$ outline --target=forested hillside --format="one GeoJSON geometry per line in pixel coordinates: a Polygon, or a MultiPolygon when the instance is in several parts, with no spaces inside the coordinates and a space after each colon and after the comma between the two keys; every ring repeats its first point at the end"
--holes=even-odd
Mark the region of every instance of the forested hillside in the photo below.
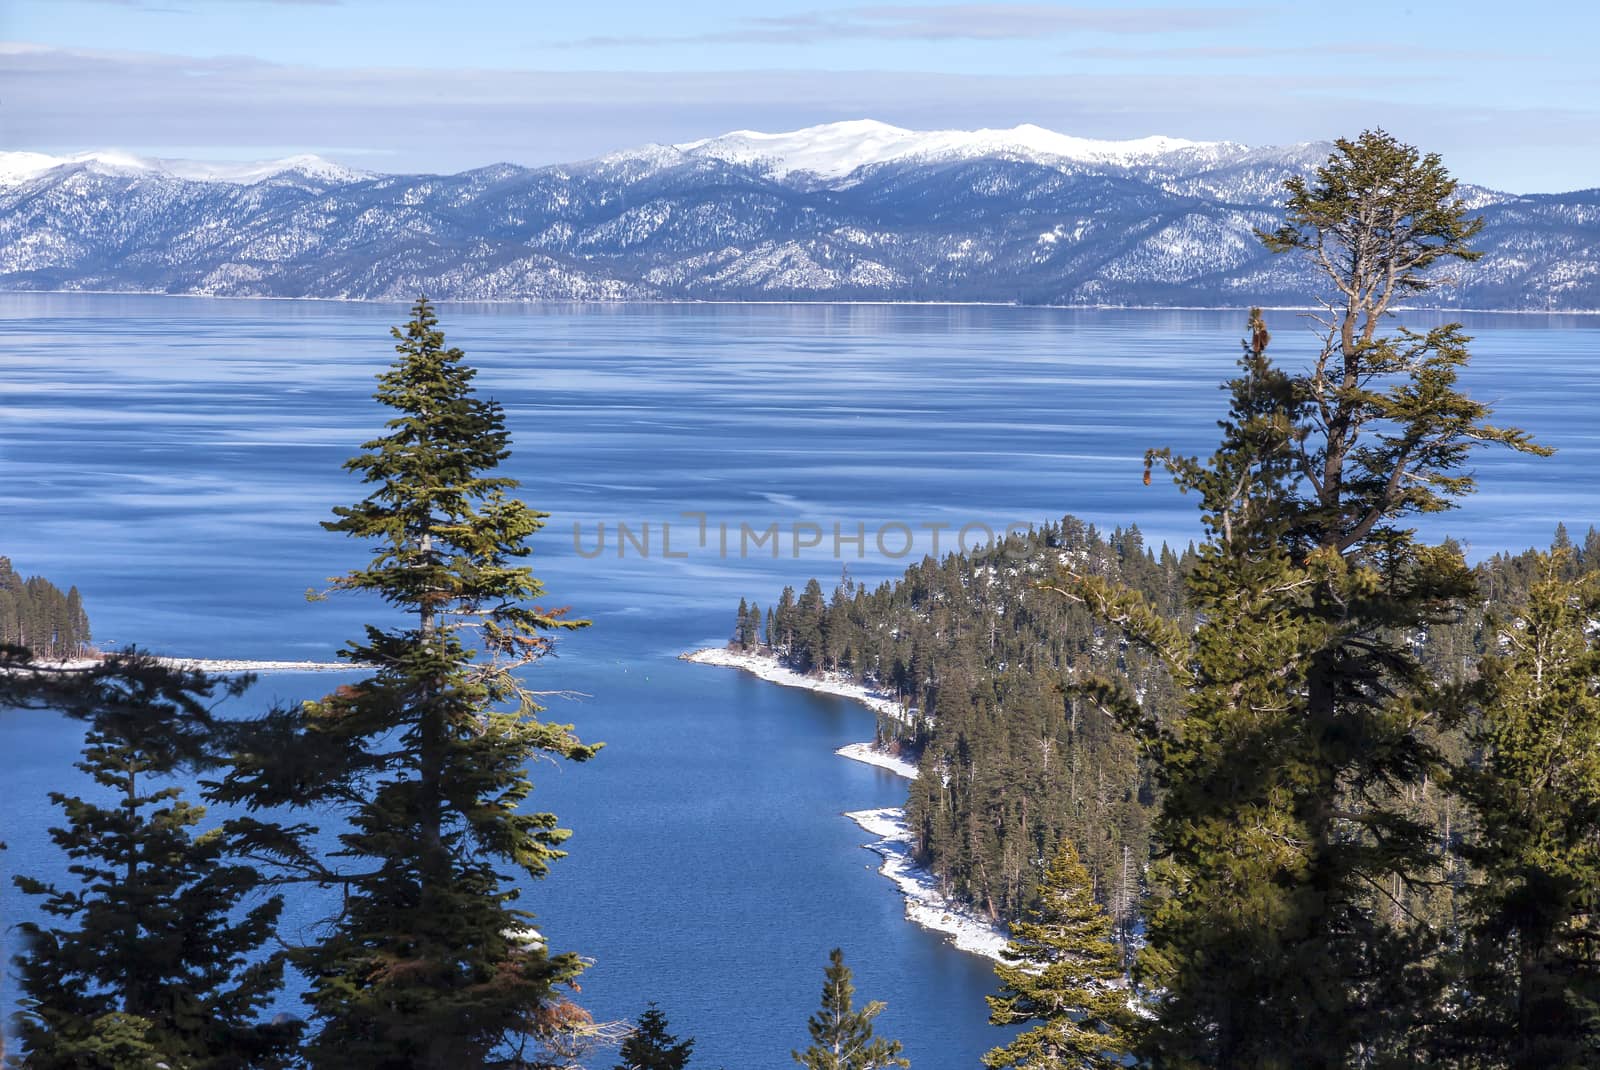
{"type": "MultiPolygon", "coordinates": [[[[1125,935],[1132,924],[1151,850],[1149,825],[1156,789],[1129,736],[1090,701],[1068,694],[1068,681],[1111,669],[1127,675],[1150,708],[1167,717],[1177,708],[1171,680],[1143,649],[1097,622],[1083,606],[1044,589],[1060,564],[1135,588],[1186,632],[1196,623],[1184,604],[1183,578],[1194,562],[1194,550],[1147,547],[1136,527],[1105,532],[1069,516],[986,549],[919,562],[898,581],[869,590],[844,576],[829,596],[815,578],[797,595],[788,587],[759,628],[760,613],[751,602],[740,608],[733,646],[762,645],[798,671],[841,674],[899,696],[904,716],[879,718],[882,745],[916,757],[922,774],[909,788],[907,811],[922,861],[956,894],[1001,919],[1015,919],[1031,902],[1042,864],[1064,835],[1072,840],[1092,876],[1095,891],[1125,935]]],[[[1419,637],[1423,658],[1443,676],[1464,677],[1486,650],[1485,616],[1512,619],[1538,577],[1535,554],[1497,555],[1476,569],[1480,597],[1457,618],[1419,637]]],[[[1472,834],[1451,795],[1423,788],[1403,802],[1455,843],[1472,834]]],[[[1407,905],[1430,916],[1448,915],[1466,874],[1454,862],[1432,893],[1407,905]]],[[[1591,528],[1581,546],[1573,546],[1564,527],[1556,532],[1556,546],[1569,548],[1567,576],[1600,570],[1600,533],[1591,528]]],[[[1467,756],[1467,724],[1440,738],[1441,748],[1456,758],[1467,756]]]]}
{"type": "Polygon", "coordinates": [[[0,555],[0,645],[10,644],[30,648],[38,657],[63,658],[76,656],[85,650],[91,639],[90,625],[76,586],[64,593],[44,578],[35,576],[25,579],[15,571],[9,558],[0,555]]]}

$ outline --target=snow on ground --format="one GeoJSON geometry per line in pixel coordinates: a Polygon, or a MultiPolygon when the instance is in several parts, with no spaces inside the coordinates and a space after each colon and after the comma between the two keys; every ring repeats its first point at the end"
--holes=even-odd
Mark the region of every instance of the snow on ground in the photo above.
{"type": "Polygon", "coordinates": [[[967,907],[953,903],[940,891],[936,878],[913,860],[911,849],[911,834],[904,821],[904,811],[899,808],[885,808],[845,813],[848,817],[869,834],[880,838],[865,846],[882,857],[881,873],[894,881],[906,899],[906,917],[924,928],[946,934],[956,948],[998,961],[1008,939],[1004,929],[967,907]]]}
{"type": "Polygon", "coordinates": [[[897,756],[888,754],[880,750],[871,743],[864,742],[847,745],[838,749],[834,752],[843,757],[888,770],[907,779],[917,779],[918,770],[915,764],[897,756]]]}
{"type": "Polygon", "coordinates": [[[335,672],[366,669],[372,666],[340,661],[281,661],[160,658],[162,663],[175,667],[210,673],[241,673],[308,672],[335,672]]]}
{"type": "MultiPolygon", "coordinates": [[[[997,960],[1008,939],[1005,929],[967,907],[953,902],[939,888],[937,878],[915,862],[911,850],[912,839],[900,807],[849,812],[845,815],[877,840],[864,846],[883,857],[880,873],[892,879],[905,897],[907,918],[924,928],[949,935],[951,943],[959,949],[997,960]]],[[[844,679],[811,677],[786,667],[774,656],[737,652],[722,648],[708,648],[681,655],[683,661],[740,668],[770,682],[854,699],[878,711],[900,715],[900,705],[891,696],[844,679]]],[[[888,770],[908,779],[918,777],[916,765],[876,749],[871,742],[863,742],[839,748],[835,754],[888,770]]]]}
{"type": "Polygon", "coordinates": [[[777,657],[766,654],[737,652],[724,648],[707,648],[682,655],[682,660],[703,664],[739,668],[769,682],[852,699],[860,702],[875,711],[899,718],[903,714],[898,700],[889,693],[860,685],[846,677],[834,674],[822,677],[814,677],[796,671],[782,664],[777,657]]]}
{"type": "MultiPolygon", "coordinates": [[[[340,661],[288,661],[205,659],[158,657],[154,660],[165,667],[218,674],[242,673],[307,672],[337,672],[370,668],[363,664],[340,661]]],[[[98,660],[85,658],[68,660],[38,662],[37,667],[46,671],[65,671],[89,669],[99,664],[98,660]]]]}

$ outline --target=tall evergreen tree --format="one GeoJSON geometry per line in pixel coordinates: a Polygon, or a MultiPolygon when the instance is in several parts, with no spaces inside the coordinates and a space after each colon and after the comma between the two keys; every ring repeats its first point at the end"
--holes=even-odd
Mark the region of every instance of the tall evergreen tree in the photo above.
{"type": "Polygon", "coordinates": [[[160,665],[146,656],[121,654],[84,673],[35,677],[31,698],[89,722],[84,758],[76,766],[94,780],[106,801],[53,791],[50,798],[66,813],[67,825],[49,830],[52,839],[71,859],[72,886],[19,877],[14,882],[57,922],[20,924],[27,951],[17,960],[23,1001],[16,1025],[29,1070],[111,1070],[163,1066],[181,1070],[290,1066],[300,1028],[297,1022],[262,1024],[260,1014],[282,983],[283,955],[262,953],[283,905],[281,896],[251,898],[261,882],[256,870],[230,857],[228,827],[195,834],[206,811],[183,798],[174,774],[205,768],[215,760],[218,728],[210,709],[216,699],[241,693],[249,680],[226,681],[160,665]]]}
{"type": "Polygon", "coordinates": [[[758,606],[741,598],[737,614],[735,629],[731,644],[746,652],[759,648],[762,617],[758,606]]]}
{"type": "Polygon", "coordinates": [[[874,1037],[873,1021],[887,1006],[880,1001],[872,1001],[858,1011],[853,1006],[854,989],[849,968],[845,965],[842,950],[837,948],[830,953],[830,964],[826,969],[820,1010],[807,1021],[813,1044],[803,1052],[792,1052],[792,1059],[809,1070],[878,1070],[889,1067],[910,1067],[909,1061],[901,1057],[902,1043],[874,1037]]]}
{"type": "Polygon", "coordinates": [[[1481,832],[1464,849],[1483,877],[1470,893],[1468,936],[1463,949],[1462,999],[1441,1030],[1448,1038],[1442,1052],[1471,1066],[1533,1068],[1600,1065],[1600,766],[1600,642],[1589,633],[1600,614],[1600,572],[1573,579],[1563,575],[1573,555],[1558,536],[1555,554],[1539,557],[1540,578],[1514,619],[1489,622],[1501,648],[1484,659],[1474,689],[1481,715],[1471,735],[1482,759],[1456,771],[1456,787],[1471,809],[1481,832]]]}
{"type": "Polygon", "coordinates": [[[1082,687],[1136,730],[1167,789],[1154,827],[1164,856],[1155,873],[1148,945],[1140,960],[1140,975],[1160,996],[1156,1021],[1141,1024],[1144,1053],[1154,1061],[1179,1066],[1271,1066],[1273,1054],[1297,1046],[1296,1033],[1257,1004],[1270,999],[1286,1004],[1328,998],[1310,977],[1297,977],[1279,930],[1300,908],[1294,882],[1281,879],[1281,871],[1294,863],[1285,847],[1296,834],[1293,817],[1275,811],[1279,775],[1300,773],[1278,768],[1298,727],[1294,696],[1303,686],[1298,668],[1316,637],[1284,600],[1301,586],[1301,578],[1280,538],[1287,525],[1281,512],[1291,471],[1281,449],[1291,430],[1292,382],[1267,362],[1264,341],[1248,342],[1221,445],[1208,464],[1186,468],[1187,485],[1199,491],[1210,535],[1189,577],[1190,599],[1202,622],[1188,634],[1133,592],[1089,577],[1069,576],[1062,590],[1123,627],[1162,656],[1183,690],[1182,718],[1167,722],[1138,703],[1124,680],[1083,678],[1082,687]]]}
{"type": "Polygon", "coordinates": [[[758,604],[751,602],[745,626],[745,635],[747,648],[753,650],[761,647],[762,612],[758,604]]]}
{"type": "Polygon", "coordinates": [[[789,641],[798,651],[799,668],[803,671],[826,668],[823,640],[823,623],[826,610],[826,602],[820,583],[814,578],[807,583],[796,603],[792,615],[792,637],[789,641]]]}
{"type": "Polygon", "coordinates": [[[351,663],[376,666],[371,676],[268,726],[216,794],[256,806],[288,805],[341,812],[347,822],[331,862],[345,869],[321,876],[343,887],[344,908],[321,943],[297,951],[293,961],[309,978],[308,1002],[319,1027],[307,1050],[314,1067],[539,1067],[546,1042],[565,1041],[588,1020],[559,990],[573,988],[583,963],[575,953],[551,953],[528,912],[515,906],[522,881],[543,876],[568,836],[553,814],[527,811],[530,765],[543,756],[585,761],[598,747],[579,743],[570,726],[540,721],[537,695],[514,674],[549,651],[553,632],[586,624],[532,604],[544,591],[522,559],[546,516],[509,495],[516,482],[492,473],[509,452],[501,407],[476,396],[461,350],[446,347],[431,305],[420,299],[406,328],[393,330],[398,358],[381,379],[376,398],[396,414],[347,466],[374,488],[324,527],[377,544],[371,563],[333,581],[333,590],[373,593],[408,617],[402,627],[373,627],[341,652],[351,663]]]}
{"type": "Polygon", "coordinates": [[[614,1070],[685,1070],[695,1042],[692,1037],[682,1040],[669,1032],[666,1017],[652,1000],[640,1018],[636,1029],[622,1042],[619,1053],[620,1061],[614,1070]]]}
{"type": "Polygon", "coordinates": [[[749,649],[749,644],[747,640],[747,633],[749,610],[748,601],[741,597],[737,612],[735,631],[732,637],[731,644],[742,649],[749,649]]]}
{"type": "Polygon", "coordinates": [[[1094,898],[1090,878],[1070,840],[1065,840],[1038,888],[1038,902],[1027,920],[1018,922],[995,970],[1002,986],[999,995],[987,997],[991,1024],[1004,1026],[1040,1022],[1009,1044],[987,1052],[983,1060],[988,1067],[1015,1067],[1021,1070],[1112,1070],[1125,1064],[1129,1015],[1120,957],[1113,942],[1111,920],[1094,898]]]}
{"type": "Polygon", "coordinates": [[[1410,516],[1450,509],[1474,484],[1463,468],[1473,447],[1489,442],[1540,453],[1523,432],[1490,426],[1488,409],[1456,388],[1468,352],[1459,325],[1387,334],[1381,329],[1394,301],[1433,287],[1428,268],[1442,260],[1477,258],[1466,244],[1478,229],[1439,160],[1371,131],[1340,142],[1313,182],[1291,180],[1286,226],[1263,238],[1272,249],[1304,251],[1328,278],[1321,350],[1306,373],[1285,376],[1267,360],[1268,333],[1255,313],[1221,448],[1207,464],[1153,450],[1182,488],[1199,491],[1210,538],[1188,588],[1202,627],[1187,637],[1149,611],[1148,605],[1091,578],[1071,576],[1060,586],[1160,650],[1187,694],[1182,719],[1166,723],[1141,708],[1129,689],[1102,682],[1093,689],[1140,732],[1168,788],[1157,829],[1168,858],[1143,968],[1164,994],[1145,1046],[1147,1055],[1171,1065],[1334,1067],[1368,1052],[1393,1050],[1424,998],[1410,987],[1429,933],[1412,918],[1411,902],[1436,859],[1434,833],[1396,802],[1404,792],[1442,770],[1433,742],[1435,695],[1410,637],[1451,620],[1474,585],[1457,546],[1423,544],[1404,523],[1410,516]]]}

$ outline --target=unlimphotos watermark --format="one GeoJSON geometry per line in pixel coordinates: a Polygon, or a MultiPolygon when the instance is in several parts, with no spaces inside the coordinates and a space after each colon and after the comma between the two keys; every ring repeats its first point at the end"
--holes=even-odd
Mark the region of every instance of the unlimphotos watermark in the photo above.
{"type": "Polygon", "coordinates": [[[831,556],[836,559],[866,559],[870,551],[890,561],[953,552],[968,554],[1030,534],[1035,526],[1025,521],[994,524],[979,520],[958,524],[948,521],[819,522],[801,519],[764,521],[713,519],[706,513],[690,511],[669,520],[596,521],[586,530],[583,522],[574,522],[572,529],[573,550],[581,557],[590,560],[604,557],[679,560],[706,553],[725,559],[831,556]]]}

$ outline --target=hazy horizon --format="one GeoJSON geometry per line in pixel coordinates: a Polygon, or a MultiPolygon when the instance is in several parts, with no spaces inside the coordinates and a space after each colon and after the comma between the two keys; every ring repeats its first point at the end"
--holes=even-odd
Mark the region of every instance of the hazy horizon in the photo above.
{"type": "Polygon", "coordinates": [[[1600,11],[1574,3],[1533,5],[1508,18],[1502,5],[1469,1],[1441,11],[1351,0],[1336,21],[1313,9],[1175,0],[1148,6],[989,3],[869,5],[792,2],[750,10],[729,0],[701,0],[668,8],[628,0],[601,8],[465,0],[444,17],[416,0],[11,0],[0,20],[0,148],[63,154],[114,147],[147,157],[262,160],[308,151],[352,167],[392,173],[455,172],[502,161],[531,166],[573,162],[648,143],[675,144],[743,128],[777,132],[865,116],[910,129],[1009,128],[1025,122],[1085,138],[1124,139],[1156,135],[1264,146],[1333,139],[1377,126],[1442,157],[1454,173],[1474,183],[1516,192],[1556,192],[1600,186],[1600,86],[1587,45],[1600,29],[1600,11]]]}

